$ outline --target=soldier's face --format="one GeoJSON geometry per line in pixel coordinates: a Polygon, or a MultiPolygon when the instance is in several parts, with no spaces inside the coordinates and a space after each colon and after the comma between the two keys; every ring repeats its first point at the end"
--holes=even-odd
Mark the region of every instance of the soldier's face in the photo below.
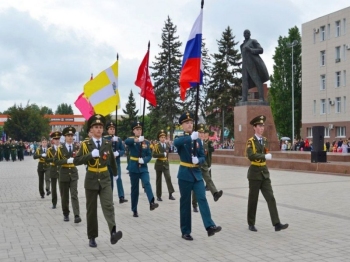
{"type": "Polygon", "coordinates": [[[182,122],[182,127],[184,131],[188,133],[192,132],[193,128],[193,121],[187,121],[183,123],[182,122]]]}
{"type": "Polygon", "coordinates": [[[107,132],[108,132],[109,135],[115,135],[115,128],[113,127],[109,127],[107,132]]]}
{"type": "Polygon", "coordinates": [[[46,148],[47,146],[47,141],[45,140],[44,139],[41,143],[42,147],[46,148]]]}
{"type": "Polygon", "coordinates": [[[52,141],[53,144],[57,146],[59,145],[59,138],[53,138],[52,141]]]}
{"type": "Polygon", "coordinates": [[[203,132],[199,132],[199,138],[202,140],[204,140],[205,137],[203,132]]]}
{"type": "Polygon", "coordinates": [[[90,132],[91,132],[93,137],[96,138],[101,138],[102,136],[103,130],[103,126],[101,125],[94,125],[90,128],[90,132]]]}
{"type": "Polygon", "coordinates": [[[67,134],[65,137],[65,139],[66,143],[71,144],[73,141],[73,135],[71,134],[67,134]]]}
{"type": "Polygon", "coordinates": [[[209,137],[209,133],[204,133],[204,138],[206,141],[209,137]]]}
{"type": "Polygon", "coordinates": [[[265,126],[262,124],[256,124],[258,125],[254,126],[255,134],[256,134],[261,137],[263,134],[265,126]]]}
{"type": "Polygon", "coordinates": [[[143,129],[139,127],[134,129],[133,128],[133,132],[136,137],[137,137],[141,136],[142,130],[143,129]]]}
{"type": "Polygon", "coordinates": [[[160,135],[159,140],[161,143],[165,143],[166,137],[165,136],[161,136],[160,135]]]}

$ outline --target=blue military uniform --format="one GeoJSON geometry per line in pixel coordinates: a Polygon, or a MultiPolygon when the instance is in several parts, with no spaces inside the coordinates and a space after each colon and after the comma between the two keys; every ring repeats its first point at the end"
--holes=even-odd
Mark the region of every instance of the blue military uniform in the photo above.
{"type": "MultiPolygon", "coordinates": [[[[158,207],[158,203],[154,203],[154,197],[151,186],[150,182],[150,178],[147,163],[152,159],[152,154],[150,149],[150,145],[149,141],[145,140],[142,142],[134,142],[139,137],[130,137],[125,140],[125,144],[128,146],[130,154],[130,158],[127,169],[128,169],[131,183],[131,208],[134,217],[138,217],[138,213],[137,208],[139,196],[139,180],[141,180],[144,186],[145,191],[150,204],[150,209],[151,211],[158,207]],[[142,164],[139,163],[140,156],[143,159],[144,163],[142,164]]],[[[140,122],[136,122],[132,124],[132,131],[136,128],[142,128],[142,124],[140,122]]]]}
{"type": "MultiPolygon", "coordinates": [[[[205,193],[205,188],[201,171],[199,165],[205,162],[204,150],[200,138],[193,141],[190,135],[185,133],[184,136],[177,138],[174,142],[174,144],[180,157],[180,165],[177,178],[178,178],[179,189],[181,197],[180,198],[180,225],[183,238],[187,240],[194,240],[191,236],[191,193],[193,190],[197,198],[201,216],[205,227],[208,232],[208,236],[211,236],[220,231],[221,227],[217,227],[212,219],[210,210],[205,193]],[[192,164],[192,155],[196,155],[199,161],[199,164],[192,164]],[[193,154],[195,149],[196,154],[193,154]]],[[[179,123],[182,124],[187,121],[193,121],[193,113],[186,113],[180,116],[179,123]]]]}

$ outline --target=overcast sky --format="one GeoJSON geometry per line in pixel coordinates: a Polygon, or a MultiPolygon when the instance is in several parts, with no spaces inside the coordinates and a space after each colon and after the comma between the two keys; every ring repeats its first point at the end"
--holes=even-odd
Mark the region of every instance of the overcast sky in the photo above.
{"type": "MultiPolygon", "coordinates": [[[[115,62],[116,54],[119,53],[119,89],[123,109],[130,93],[133,89],[138,108],[139,104],[138,88],[134,84],[138,67],[147,50],[147,42],[151,41],[151,62],[160,50],[158,46],[161,42],[161,31],[168,16],[177,27],[177,34],[183,44],[180,50],[183,51],[192,26],[200,11],[200,0],[73,0],[0,0],[0,112],[15,104],[26,104],[28,100],[40,106],[49,106],[54,112],[61,103],[71,104],[74,109],[74,113],[79,114],[73,103],[83,90],[83,86],[89,79],[91,73],[97,74],[115,62]]],[[[279,36],[287,36],[289,27],[298,26],[300,30],[303,23],[349,6],[349,0],[257,0],[245,1],[223,0],[205,0],[203,24],[203,34],[210,54],[218,52],[216,41],[220,39],[223,31],[230,25],[236,41],[243,42],[243,30],[251,29],[251,37],[258,40],[264,50],[262,57],[266,64],[270,74],[272,74],[273,62],[272,58],[279,36]]]]}

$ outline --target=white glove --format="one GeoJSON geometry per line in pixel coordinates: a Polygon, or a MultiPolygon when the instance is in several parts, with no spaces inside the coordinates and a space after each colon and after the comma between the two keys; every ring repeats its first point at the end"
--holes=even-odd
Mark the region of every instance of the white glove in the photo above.
{"type": "Polygon", "coordinates": [[[114,157],[118,157],[119,156],[119,152],[117,151],[114,152],[114,157]]]}
{"type": "Polygon", "coordinates": [[[211,169],[211,167],[209,167],[208,170],[209,172],[211,169]]]}
{"type": "Polygon", "coordinates": [[[91,151],[92,157],[99,157],[99,150],[97,149],[93,149],[95,150],[91,151]]]}
{"type": "Polygon", "coordinates": [[[198,164],[199,162],[198,157],[194,156],[192,158],[192,163],[194,164],[198,164]]]}
{"type": "Polygon", "coordinates": [[[164,157],[167,157],[167,153],[165,151],[164,153],[164,157]]]}
{"type": "Polygon", "coordinates": [[[272,159],[272,155],[269,153],[267,154],[265,154],[265,159],[267,160],[271,160],[272,159]]]}
{"type": "Polygon", "coordinates": [[[44,153],[40,156],[45,157],[47,156],[46,153],[44,153]]]}
{"type": "Polygon", "coordinates": [[[118,175],[114,177],[114,178],[116,182],[119,176],[118,175]]]}
{"type": "Polygon", "coordinates": [[[198,138],[198,132],[194,131],[193,133],[192,131],[191,138],[193,140],[199,139],[198,138]]]}
{"type": "Polygon", "coordinates": [[[112,141],[118,141],[118,137],[117,136],[113,136],[112,141]]]}
{"type": "Polygon", "coordinates": [[[144,136],[140,136],[138,139],[139,142],[143,142],[144,140],[144,136]]]}
{"type": "Polygon", "coordinates": [[[67,159],[67,164],[72,164],[74,159],[75,158],[69,157],[71,158],[67,159]]]}
{"type": "Polygon", "coordinates": [[[144,164],[144,162],[143,158],[139,158],[138,163],[143,164],[144,164]]]}

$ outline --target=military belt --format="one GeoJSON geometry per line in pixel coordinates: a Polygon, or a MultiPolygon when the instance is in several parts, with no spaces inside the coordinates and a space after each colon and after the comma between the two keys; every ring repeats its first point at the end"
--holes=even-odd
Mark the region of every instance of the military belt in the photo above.
{"type": "Polygon", "coordinates": [[[198,164],[188,163],[180,161],[180,165],[183,166],[187,167],[192,168],[198,167],[198,164]]]}
{"type": "Polygon", "coordinates": [[[43,160],[39,160],[39,163],[45,163],[45,161],[43,160]]]}
{"type": "Polygon", "coordinates": [[[167,158],[159,158],[156,160],[167,161],[167,158]]]}
{"type": "Polygon", "coordinates": [[[76,166],[74,164],[63,164],[60,166],[65,167],[69,167],[67,168],[74,167],[76,166]]]}
{"type": "Polygon", "coordinates": [[[251,162],[252,165],[259,166],[265,166],[266,164],[266,162],[259,163],[257,162],[251,162]]]}
{"type": "Polygon", "coordinates": [[[130,160],[138,161],[140,159],[137,157],[130,156],[130,160]]]}
{"type": "Polygon", "coordinates": [[[88,166],[88,171],[94,172],[97,173],[103,172],[108,170],[108,168],[107,167],[97,168],[92,167],[88,166]]]}

